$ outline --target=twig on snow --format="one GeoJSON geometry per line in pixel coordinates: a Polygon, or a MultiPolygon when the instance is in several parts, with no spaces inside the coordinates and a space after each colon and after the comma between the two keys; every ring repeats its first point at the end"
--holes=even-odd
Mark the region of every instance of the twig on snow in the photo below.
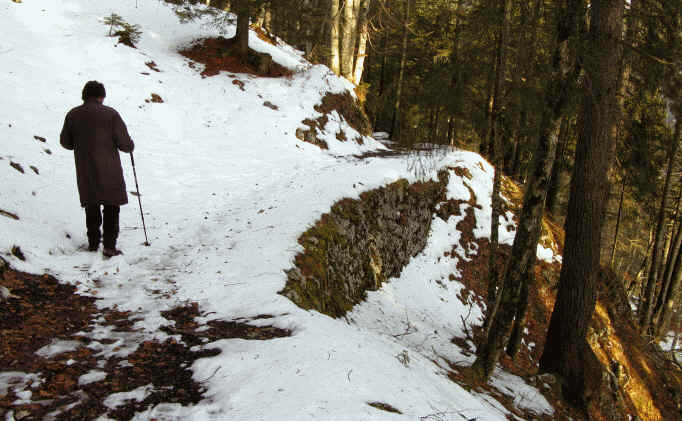
{"type": "Polygon", "coordinates": [[[403,333],[392,335],[395,338],[399,338],[410,334],[417,330],[414,328],[413,324],[412,326],[409,320],[409,316],[406,310],[406,317],[407,327],[403,333]]]}
{"type": "Polygon", "coordinates": [[[218,366],[215,370],[209,377],[204,380],[197,382],[200,384],[206,383],[208,381],[216,375],[218,371],[222,368],[222,366],[218,366]]]}

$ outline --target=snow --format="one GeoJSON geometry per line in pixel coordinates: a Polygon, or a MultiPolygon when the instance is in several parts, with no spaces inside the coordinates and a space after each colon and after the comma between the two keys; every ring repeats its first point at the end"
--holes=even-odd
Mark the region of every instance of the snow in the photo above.
{"type": "Polygon", "coordinates": [[[142,386],[128,392],[123,392],[115,393],[106,398],[104,402],[104,405],[111,409],[113,409],[123,404],[127,401],[133,400],[138,402],[142,401],[152,393],[153,389],[153,385],[149,384],[149,385],[142,386]]]}
{"type": "MultiPolygon", "coordinates": [[[[294,331],[291,337],[265,341],[223,340],[203,345],[223,351],[215,357],[199,359],[193,366],[194,377],[208,388],[205,399],[193,407],[163,403],[135,416],[135,420],[164,419],[223,420],[414,419],[438,412],[445,419],[505,420],[508,412],[489,395],[464,390],[446,377],[446,360],[469,365],[473,359],[451,342],[453,336],[465,337],[467,325],[479,323],[483,309],[470,300],[464,305],[457,296],[464,287],[447,276],[458,276],[457,259],[466,259],[456,226],[461,216],[434,220],[426,249],[412,260],[398,279],[392,279],[357,307],[344,320],[301,309],[279,294],[286,280],[283,272],[301,250],[296,238],[342,197],[356,198],[363,192],[406,177],[409,181],[433,178],[440,168],[462,166],[470,170],[471,179],[450,175],[448,199],[470,200],[469,186],[477,198],[475,237],[489,237],[493,167],[474,152],[454,151],[435,157],[426,171],[416,171],[411,157],[355,159],[351,156],[386,147],[368,136],[361,145],[336,140],[336,132],[342,128],[351,140],[357,134],[334,112],[319,136],[330,144],[327,152],[294,137],[303,120],[321,116],[314,108],[326,93],[342,93],[353,86],[320,65],[310,65],[292,48],[271,46],[251,34],[251,47],[272,54],[276,61],[297,71],[289,78],[262,78],[226,72],[204,80],[176,50],[198,38],[218,33],[203,21],[181,24],[168,6],[156,0],[97,2],[82,0],[37,0],[23,3],[4,2],[0,15],[6,35],[0,43],[0,88],[4,98],[0,106],[0,178],[0,207],[21,217],[19,221],[0,216],[0,250],[17,270],[50,274],[76,286],[81,294],[98,296],[97,305],[136,313],[135,334],[116,332],[98,320],[92,331],[81,333],[102,356],[127,357],[143,340],[168,338],[157,329],[168,322],[159,313],[189,301],[197,301],[208,319],[230,320],[272,314],[267,323],[294,331]],[[78,250],[85,240],[84,214],[79,207],[72,153],[59,147],[58,138],[65,113],[78,104],[83,83],[96,78],[108,88],[105,103],[119,110],[136,144],[136,165],[151,247],[145,247],[136,198],[121,209],[120,256],[104,261],[100,254],[78,250]],[[114,12],[144,31],[136,50],[115,43],[101,20],[114,12]],[[366,405],[377,400],[399,408],[404,415],[391,414],[366,405]],[[26,256],[25,263],[9,255],[8,251],[17,244],[26,256]],[[162,96],[164,104],[146,103],[152,92],[162,96]],[[150,72],[145,63],[154,60],[161,72],[150,72]],[[18,161],[26,171],[23,175],[8,164],[18,161]],[[264,100],[279,106],[277,111],[263,106],[264,100]],[[244,92],[232,83],[236,79],[244,83],[244,92]],[[456,244],[455,256],[442,258],[456,244]],[[115,339],[112,344],[100,344],[102,338],[115,339]],[[46,144],[33,139],[35,135],[47,138],[46,144]]],[[[518,406],[551,415],[552,409],[533,388],[498,368],[494,375],[495,386],[516,396],[518,406]]],[[[39,373],[0,373],[0,392],[23,392],[29,380],[37,381],[39,373]]],[[[130,392],[113,394],[104,401],[110,409],[130,399],[144,400],[154,386],[149,385],[130,392]]],[[[512,215],[501,216],[500,242],[513,242],[512,215]]],[[[75,344],[53,343],[42,352],[45,357],[69,350],[75,344]]],[[[133,190],[134,182],[129,158],[122,154],[128,190],[133,190]]],[[[78,379],[80,384],[100,380],[103,372],[94,370],[78,379]]]]}
{"type": "Polygon", "coordinates": [[[39,384],[41,380],[38,374],[25,373],[21,372],[0,372],[0,395],[6,395],[10,389],[13,389],[17,392],[23,392],[29,384],[39,384]]]}
{"type": "Polygon", "coordinates": [[[547,248],[540,244],[537,244],[537,258],[551,264],[552,263],[557,262],[561,263],[563,258],[559,255],[556,255],[554,251],[550,248],[547,248]]]}
{"type": "Polygon", "coordinates": [[[43,347],[36,351],[36,355],[45,358],[49,358],[53,356],[57,355],[61,353],[68,352],[76,350],[80,343],[76,341],[70,341],[60,340],[54,339],[51,343],[43,347]]]}
{"type": "Polygon", "coordinates": [[[107,373],[102,371],[96,370],[91,370],[91,371],[79,377],[78,382],[79,385],[85,385],[103,380],[107,377],[107,373]]]}
{"type": "Polygon", "coordinates": [[[674,350],[673,349],[673,345],[675,341],[675,337],[676,333],[675,331],[669,331],[665,336],[659,343],[660,348],[667,352],[675,352],[676,357],[678,360],[682,359],[682,349],[680,346],[679,339],[674,350]]]}

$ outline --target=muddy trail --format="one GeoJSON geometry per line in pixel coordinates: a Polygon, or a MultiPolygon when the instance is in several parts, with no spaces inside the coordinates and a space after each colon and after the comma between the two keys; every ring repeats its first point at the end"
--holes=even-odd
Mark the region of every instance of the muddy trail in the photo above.
{"type": "MultiPolygon", "coordinates": [[[[209,343],[222,339],[265,340],[290,336],[291,331],[269,326],[257,327],[249,324],[253,319],[235,321],[213,320],[204,325],[194,319],[203,315],[197,303],[188,303],[161,313],[168,323],[159,329],[170,336],[164,341],[149,340],[150,332],[143,332],[135,323],[141,320],[135,313],[118,311],[114,308],[97,308],[97,297],[78,295],[74,286],[66,285],[49,275],[37,276],[16,271],[6,266],[0,277],[0,285],[11,291],[12,296],[0,306],[0,377],[8,387],[0,392],[0,419],[31,420],[59,420],[94,419],[102,415],[119,420],[130,420],[136,414],[162,403],[188,405],[195,404],[204,398],[204,380],[193,379],[192,364],[198,359],[217,355],[221,352],[209,343]]],[[[272,316],[262,315],[254,319],[268,319],[272,316]]]]}

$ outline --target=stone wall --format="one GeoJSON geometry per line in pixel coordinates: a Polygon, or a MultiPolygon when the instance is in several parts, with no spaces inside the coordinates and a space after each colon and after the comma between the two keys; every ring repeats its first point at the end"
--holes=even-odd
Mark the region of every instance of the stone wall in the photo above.
{"type": "Polygon", "coordinates": [[[358,200],[344,199],[333,205],[329,213],[323,215],[312,228],[301,235],[299,242],[305,249],[295,257],[294,267],[286,271],[288,280],[285,287],[280,293],[286,296],[302,308],[313,309],[333,317],[340,317],[365,298],[367,290],[378,290],[384,281],[391,277],[397,277],[412,257],[424,250],[437,203],[444,202],[449,176],[448,170],[438,173],[438,180],[411,184],[404,180],[400,180],[387,186],[363,193],[358,200]]]}

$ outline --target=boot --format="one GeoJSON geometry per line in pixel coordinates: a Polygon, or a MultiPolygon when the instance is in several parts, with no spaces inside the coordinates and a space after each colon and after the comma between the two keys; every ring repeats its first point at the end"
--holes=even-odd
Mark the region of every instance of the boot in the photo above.
{"type": "Polygon", "coordinates": [[[108,248],[104,248],[103,251],[103,255],[104,257],[109,258],[115,256],[121,255],[124,253],[123,252],[115,248],[112,249],[108,248]]]}

